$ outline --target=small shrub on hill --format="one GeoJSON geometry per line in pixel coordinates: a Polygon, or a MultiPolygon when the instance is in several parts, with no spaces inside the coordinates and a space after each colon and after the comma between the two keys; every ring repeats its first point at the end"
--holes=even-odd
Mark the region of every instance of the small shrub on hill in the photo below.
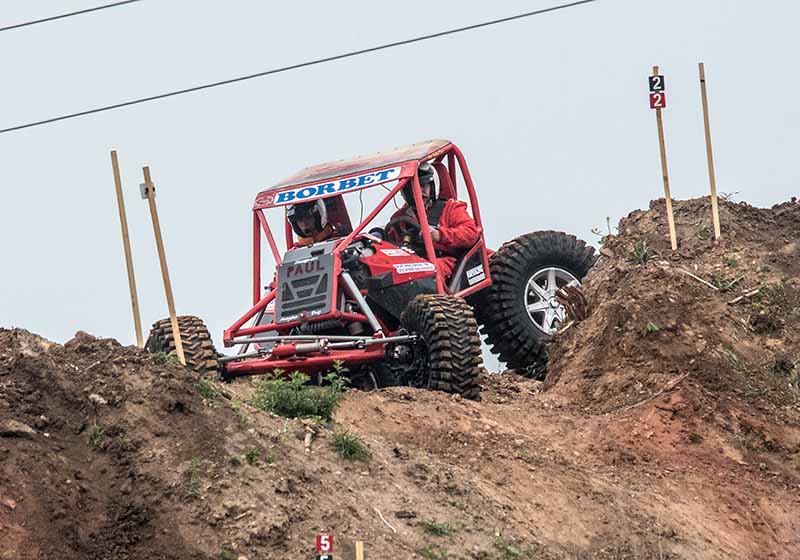
{"type": "Polygon", "coordinates": [[[165,365],[167,364],[174,365],[181,364],[177,356],[166,352],[160,351],[152,354],[152,360],[154,364],[159,365],[165,365]]]}
{"type": "Polygon", "coordinates": [[[216,399],[217,395],[217,390],[212,380],[204,377],[199,380],[196,384],[196,386],[199,392],[204,398],[208,400],[212,400],[216,399]]]}
{"type": "Polygon", "coordinates": [[[255,392],[251,398],[251,404],[259,409],[289,418],[314,418],[326,421],[330,421],[334,412],[344,397],[345,387],[349,380],[340,374],[345,370],[338,365],[338,370],[324,377],[325,385],[321,386],[309,385],[310,377],[300,372],[293,372],[288,379],[284,379],[282,371],[275,371],[271,377],[263,379],[257,382],[255,392]]]}
{"type": "Polygon", "coordinates": [[[431,520],[425,520],[422,525],[423,531],[428,534],[434,536],[447,536],[452,535],[456,531],[456,527],[446,522],[438,522],[431,520]]]}
{"type": "Polygon", "coordinates": [[[367,462],[370,458],[370,454],[366,445],[360,436],[345,430],[341,430],[334,433],[332,444],[334,448],[341,457],[348,460],[367,462]]]}
{"type": "Polygon", "coordinates": [[[631,252],[630,259],[632,263],[643,265],[655,254],[648,245],[646,240],[639,240],[634,246],[631,252]]]}

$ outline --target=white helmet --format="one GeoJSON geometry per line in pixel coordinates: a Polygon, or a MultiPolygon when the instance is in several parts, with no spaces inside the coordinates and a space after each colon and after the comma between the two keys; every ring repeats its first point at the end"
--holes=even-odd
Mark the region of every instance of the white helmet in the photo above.
{"type": "Polygon", "coordinates": [[[287,208],[287,216],[295,233],[301,237],[310,237],[315,233],[320,232],[328,225],[326,206],[323,199],[317,199],[319,200],[300,203],[292,205],[287,208]],[[307,217],[314,217],[315,231],[302,231],[299,224],[300,219],[307,217]]]}

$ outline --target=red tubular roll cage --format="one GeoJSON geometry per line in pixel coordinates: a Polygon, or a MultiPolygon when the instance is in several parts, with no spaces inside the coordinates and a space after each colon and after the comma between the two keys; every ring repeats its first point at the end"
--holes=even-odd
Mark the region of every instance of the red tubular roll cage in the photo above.
{"type": "MultiPolygon", "coordinates": [[[[223,342],[226,347],[231,347],[236,339],[274,331],[285,331],[308,321],[304,319],[278,324],[274,323],[244,327],[245,323],[262,314],[276,297],[277,287],[272,283],[267,293],[262,295],[261,260],[261,233],[265,235],[277,268],[282,260],[274,237],[264,214],[264,209],[285,204],[274,201],[284,191],[297,191],[323,181],[344,181],[351,177],[384,170],[391,166],[400,167],[397,183],[371,212],[345,237],[338,242],[333,251],[337,255],[349,245],[392,200],[410,180],[420,223],[427,223],[427,216],[417,175],[417,169],[423,161],[441,162],[446,159],[446,165],[453,187],[453,197],[457,195],[456,175],[457,165],[465,182],[473,218],[480,231],[480,239],[469,252],[479,251],[486,275],[485,279],[451,295],[464,297],[490,285],[489,265],[478,202],[473,182],[461,150],[452,142],[440,140],[415,145],[389,154],[379,154],[370,158],[358,158],[352,161],[362,164],[349,172],[329,175],[313,173],[324,166],[311,167],[299,183],[288,181],[259,193],[253,209],[253,306],[224,332],[223,342]],[[402,156],[413,150],[416,157],[392,160],[391,155],[402,156]]],[[[264,373],[273,369],[289,367],[300,370],[333,364],[333,360],[343,360],[349,363],[369,362],[381,358],[384,345],[376,344],[363,349],[331,351],[329,355],[307,357],[297,361],[268,358],[228,364],[228,370],[241,374],[264,373]]],[[[367,316],[357,313],[346,313],[334,308],[329,313],[315,317],[314,321],[337,319],[367,323],[367,316]]],[[[422,228],[421,235],[428,255],[435,255],[429,228],[422,228]]],[[[334,261],[333,280],[333,293],[338,293],[338,281],[341,270],[341,261],[337,257],[334,261]]],[[[436,280],[437,294],[451,294],[437,268],[436,280]]],[[[284,218],[287,250],[292,248],[293,232],[288,219],[284,218]]],[[[341,193],[334,192],[313,198],[327,198],[341,193]]],[[[352,190],[377,186],[383,183],[373,183],[352,190]]],[[[340,168],[351,162],[342,162],[340,168]]]]}

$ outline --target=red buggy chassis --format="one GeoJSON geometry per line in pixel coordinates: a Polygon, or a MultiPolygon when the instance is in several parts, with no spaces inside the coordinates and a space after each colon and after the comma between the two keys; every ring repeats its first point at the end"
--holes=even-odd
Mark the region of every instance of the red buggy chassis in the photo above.
{"type": "MultiPolygon", "coordinates": [[[[512,240],[491,256],[486,247],[476,191],[463,154],[456,145],[446,140],[432,140],[384,153],[310,167],[257,195],[253,209],[253,306],[223,333],[225,347],[241,347],[237,355],[219,357],[215,352],[202,322],[192,316],[181,317],[181,335],[190,339],[188,360],[199,370],[221,369],[225,376],[264,374],[278,369],[314,373],[331,370],[338,360],[351,371],[364,372],[370,386],[405,384],[441,389],[471,397],[478,397],[477,377],[481,363],[478,321],[491,347],[511,367],[523,368],[540,364],[545,356],[545,343],[567,318],[565,309],[556,299],[556,290],[567,285],[577,285],[594,261],[593,249],[573,236],[557,232],[534,232],[512,240]],[[408,244],[399,246],[385,240],[385,231],[366,228],[410,181],[420,224],[429,223],[416,173],[421,162],[430,162],[438,173],[439,197],[456,199],[459,171],[465,186],[472,214],[481,236],[474,245],[459,255],[451,279],[443,278],[429,255],[436,255],[429,228],[420,228],[416,254],[408,244]],[[263,211],[323,198],[338,238],[295,249],[292,228],[284,218],[286,251],[282,257],[263,211]],[[389,191],[359,224],[352,228],[342,195],[377,186],[389,191]],[[262,241],[265,237],[278,269],[264,294],[261,273],[262,241]]],[[[174,350],[168,320],[156,322],[147,345],[151,350],[174,350]]]]}

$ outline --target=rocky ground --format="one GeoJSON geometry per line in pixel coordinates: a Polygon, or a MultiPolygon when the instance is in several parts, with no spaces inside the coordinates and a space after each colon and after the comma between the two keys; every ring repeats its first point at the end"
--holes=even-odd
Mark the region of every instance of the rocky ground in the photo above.
{"type": "Polygon", "coordinates": [[[354,558],[353,542],[364,540],[367,558],[492,559],[799,558],[800,546],[800,204],[789,202],[767,210],[721,201],[723,240],[714,243],[707,198],[675,203],[681,248],[671,253],[662,200],[621,220],[617,234],[603,240],[601,259],[586,279],[585,290],[595,309],[590,319],[569,328],[557,340],[544,384],[510,373],[484,377],[483,401],[474,403],[439,393],[402,388],[367,393],[351,390],[328,426],[266,414],[247,403],[255,388],[251,379],[226,384],[201,380],[174,362],[159,363],[143,351],[80,332],[62,347],[22,330],[0,330],[0,559],[313,559],[315,535],[325,530],[334,535],[335,558],[354,558]],[[333,433],[346,428],[366,441],[370,459],[347,462],[332,450],[333,433]]]}

